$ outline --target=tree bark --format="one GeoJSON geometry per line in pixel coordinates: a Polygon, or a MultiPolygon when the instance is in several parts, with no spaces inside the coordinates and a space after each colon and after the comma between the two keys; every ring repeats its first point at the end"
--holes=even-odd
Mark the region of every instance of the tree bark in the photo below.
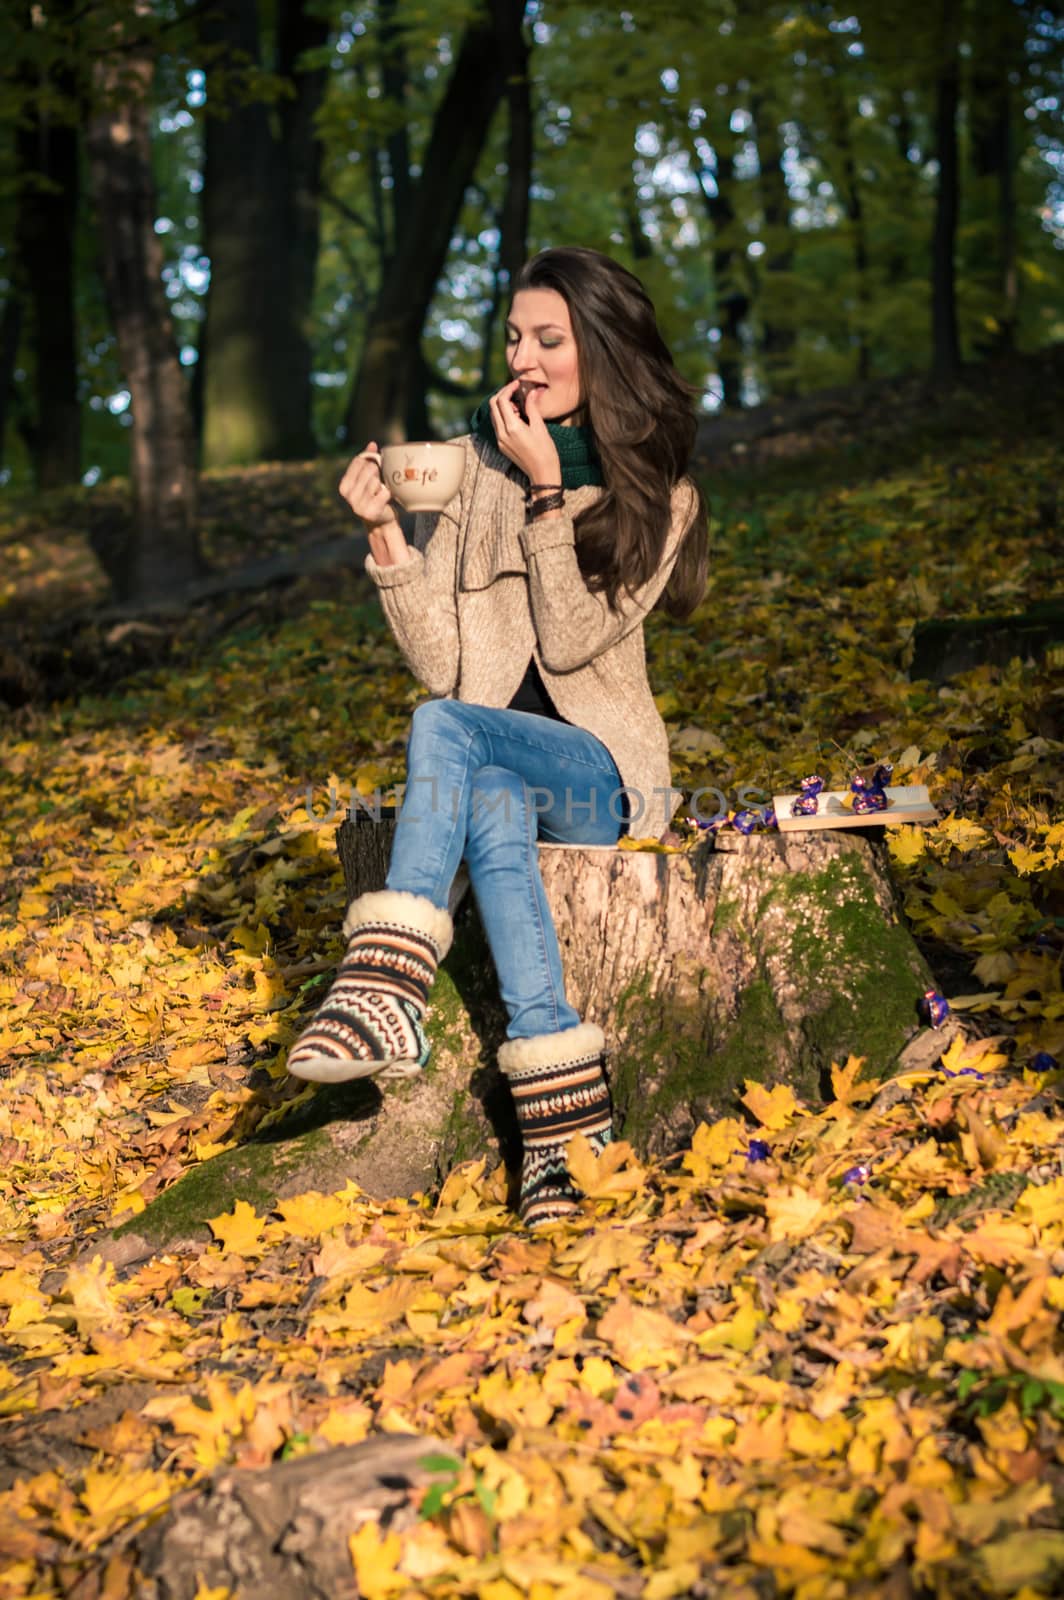
{"type": "Polygon", "coordinates": [[[623,180],[621,197],[625,225],[633,261],[637,263],[649,261],[654,257],[653,245],[645,230],[641,214],[634,163],[630,163],[623,180]]]}
{"type": "Polygon", "coordinates": [[[375,303],[366,321],[366,332],[347,416],[347,443],[359,447],[369,439],[392,443],[417,432],[424,413],[424,366],[421,354],[421,334],[461,208],[505,84],[503,42],[519,39],[526,0],[492,0],[490,15],[474,18],[463,36],[455,65],[433,124],[419,179],[413,188],[389,270],[383,274],[375,303]]]}
{"type": "Polygon", "coordinates": [[[1023,71],[1023,14],[1015,7],[1003,8],[996,27],[984,29],[974,42],[976,57],[971,86],[971,167],[977,201],[987,209],[991,249],[981,275],[996,303],[990,335],[980,340],[977,354],[994,356],[1015,350],[1019,288],[1015,180],[1018,149],[1013,122],[1016,111],[1012,81],[1013,74],[1023,71]]]}
{"type": "Polygon", "coordinates": [[[959,103],[959,71],[957,25],[957,0],[941,0],[940,56],[935,86],[935,150],[939,166],[932,247],[932,308],[933,376],[942,383],[954,380],[960,368],[960,348],[956,301],[955,246],[958,211],[958,150],[956,121],[959,103]]]}
{"type": "Polygon", "coordinates": [[[298,69],[302,53],[327,42],[328,24],[308,12],[302,0],[283,0],[277,15],[277,72],[288,91],[275,108],[240,91],[239,72],[261,64],[258,0],[212,0],[200,20],[200,38],[208,61],[203,210],[205,248],[212,266],[201,348],[202,460],[209,467],[244,464],[267,459],[301,459],[316,453],[312,425],[311,349],[308,332],[319,239],[320,146],[313,119],[324,91],[325,68],[298,69]]]}
{"type": "MultiPolygon", "coordinates": [[[[146,43],[124,36],[119,25],[114,35],[114,52],[100,54],[92,68],[93,100],[87,135],[91,180],[98,222],[105,293],[118,344],[119,358],[132,399],[131,472],[134,517],[131,538],[108,568],[119,601],[150,598],[203,575],[204,567],[196,534],[196,481],[188,390],[180,363],[161,274],[162,254],[154,223],[157,213],[151,163],[149,98],[154,66],[146,43]]],[[[149,0],[137,0],[134,11],[137,18],[148,13],[149,0]]]]}
{"type": "Polygon", "coordinates": [[[495,342],[499,313],[511,297],[513,280],[527,258],[534,142],[532,99],[529,67],[530,51],[521,31],[509,40],[512,57],[506,66],[508,125],[505,187],[502,205],[498,214],[499,242],[493,278],[493,291],[482,325],[482,354],[479,387],[482,392],[496,388],[495,342]]]}
{"type": "Polygon", "coordinates": [[[381,84],[384,98],[397,120],[388,134],[385,143],[391,189],[391,247],[388,254],[392,255],[409,204],[411,187],[409,135],[406,114],[408,78],[402,31],[396,17],[396,0],[378,0],[381,84]]]}
{"type": "Polygon", "coordinates": [[[794,312],[786,284],[794,261],[794,234],[790,220],[790,197],[783,168],[783,151],[775,106],[771,99],[759,97],[754,100],[753,111],[767,254],[761,300],[762,356],[770,391],[785,398],[796,393],[796,378],[792,368],[795,341],[794,312]]]}
{"type": "Polygon", "coordinates": [[[692,152],[700,189],[712,232],[712,267],[720,340],[717,350],[717,367],[723,409],[736,409],[742,406],[742,327],[750,307],[750,300],[736,265],[736,214],[730,193],[734,177],[733,151],[724,144],[731,136],[723,134],[713,147],[715,164],[711,187],[697,151],[692,152]]]}
{"type": "MultiPolygon", "coordinates": [[[[22,317],[33,353],[33,401],[25,427],[37,488],[46,489],[80,481],[81,419],[78,392],[78,348],[75,306],[75,238],[79,196],[79,140],[76,122],[76,89],[69,69],[58,65],[31,78],[29,67],[21,63],[18,75],[27,106],[15,134],[15,150],[18,188],[13,295],[29,313],[22,317]]],[[[57,7],[60,20],[70,7],[57,7]]],[[[33,27],[27,13],[24,25],[28,32],[33,27]]]]}
{"type": "Polygon", "coordinates": [[[414,1435],[378,1434],[357,1445],[337,1448],[259,1469],[234,1469],[218,1475],[206,1488],[195,1489],[179,1498],[137,1541],[138,1569],[150,1587],[150,1600],[193,1600],[207,1590],[241,1595],[241,1600],[336,1600],[356,1594],[348,1539],[366,1519],[386,1519],[389,1530],[410,1527],[417,1519],[414,1490],[434,1480],[422,1462],[442,1448],[436,1440],[414,1435]]]}
{"type": "MultiPolygon", "coordinates": [[[[663,1155],[688,1140],[698,1121],[724,1112],[746,1077],[789,1083],[815,1099],[840,1051],[866,1054],[872,1072],[885,1072],[918,1032],[917,1001],[932,981],[898,914],[881,847],[851,835],[818,833],[755,837],[723,835],[688,856],[540,845],[540,868],[561,947],[568,999],[583,1018],[603,1025],[613,1050],[612,1087],[620,1131],[644,1151],[663,1155]]],[[[338,845],[350,896],[383,886],[395,820],[359,810],[339,830],[338,845]]],[[[453,982],[477,1033],[494,1045],[501,1018],[496,1004],[482,1024],[484,952],[467,907],[453,965],[453,982]]],[[[447,996],[433,1002],[448,1013],[447,996]]]]}
{"type": "Polygon", "coordinates": [[[866,224],[853,144],[850,118],[836,65],[828,67],[825,83],[832,133],[838,150],[841,169],[841,182],[836,185],[843,203],[850,230],[853,255],[855,289],[854,294],[855,306],[852,327],[856,349],[855,378],[861,382],[870,376],[870,355],[868,332],[871,296],[869,281],[869,263],[866,224]]]}
{"type": "Polygon", "coordinates": [[[23,311],[21,298],[15,287],[11,285],[5,300],[0,323],[0,466],[4,465],[6,459],[5,452],[8,419],[15,409],[16,398],[15,381],[18,353],[22,335],[23,311]]]}
{"type": "Polygon", "coordinates": [[[506,163],[506,184],[500,221],[499,265],[503,294],[508,297],[511,286],[527,255],[534,145],[533,113],[530,73],[530,50],[519,21],[515,28],[506,12],[496,16],[500,54],[503,62],[508,119],[506,163]]]}

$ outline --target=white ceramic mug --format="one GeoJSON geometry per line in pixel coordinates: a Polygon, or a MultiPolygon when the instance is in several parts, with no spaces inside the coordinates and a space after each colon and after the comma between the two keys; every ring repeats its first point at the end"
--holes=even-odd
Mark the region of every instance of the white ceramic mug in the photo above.
{"type": "Polygon", "coordinates": [[[465,451],[463,445],[435,442],[410,442],[402,444],[385,446],[380,453],[382,480],[394,499],[407,510],[414,512],[443,510],[460,488],[465,468],[465,451]]]}

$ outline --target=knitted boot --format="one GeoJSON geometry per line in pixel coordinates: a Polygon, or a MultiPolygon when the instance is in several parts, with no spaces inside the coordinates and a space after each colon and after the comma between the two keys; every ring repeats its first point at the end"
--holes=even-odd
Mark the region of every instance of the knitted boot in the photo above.
{"type": "Polygon", "coordinates": [[[404,1077],[418,1072],[428,1059],[429,1047],[422,1028],[428,993],[438,965],[450,947],[453,931],[450,915],[426,898],[406,892],[386,890],[364,894],[350,904],[342,929],[350,943],[324,1002],[292,1048],[286,1066],[295,1077],[321,1082],[337,1082],[384,1072],[386,1077],[404,1077]]]}
{"type": "Polygon", "coordinates": [[[524,1152],[519,1207],[520,1218],[530,1227],[541,1226],[573,1212],[581,1194],[567,1171],[566,1147],[575,1133],[584,1133],[597,1155],[611,1141],[612,1129],[609,1092],[603,1069],[605,1038],[600,1027],[585,1023],[561,1032],[508,1041],[499,1050],[498,1065],[509,1082],[521,1128],[524,1152]]]}

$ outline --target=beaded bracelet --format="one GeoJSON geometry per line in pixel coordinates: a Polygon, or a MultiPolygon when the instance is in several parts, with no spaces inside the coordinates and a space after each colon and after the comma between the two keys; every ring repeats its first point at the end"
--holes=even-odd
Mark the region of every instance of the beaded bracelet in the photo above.
{"type": "Polygon", "coordinates": [[[563,510],[565,502],[564,493],[560,488],[557,492],[551,493],[529,501],[525,516],[526,525],[541,516],[549,512],[563,510]]]}

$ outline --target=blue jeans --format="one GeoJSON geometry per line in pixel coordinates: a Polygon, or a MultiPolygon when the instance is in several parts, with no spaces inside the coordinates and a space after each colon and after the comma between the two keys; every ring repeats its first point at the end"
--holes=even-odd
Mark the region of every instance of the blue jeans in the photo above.
{"type": "Polygon", "coordinates": [[[606,846],[617,842],[626,813],[620,776],[611,755],[596,737],[577,727],[532,714],[435,699],[415,708],[408,745],[406,791],[397,824],[386,887],[423,896],[445,908],[450,888],[464,856],[509,1019],[507,1038],[525,1038],[575,1027],[582,1019],[566,1001],[559,948],[539,869],[536,840],[606,846]]]}

